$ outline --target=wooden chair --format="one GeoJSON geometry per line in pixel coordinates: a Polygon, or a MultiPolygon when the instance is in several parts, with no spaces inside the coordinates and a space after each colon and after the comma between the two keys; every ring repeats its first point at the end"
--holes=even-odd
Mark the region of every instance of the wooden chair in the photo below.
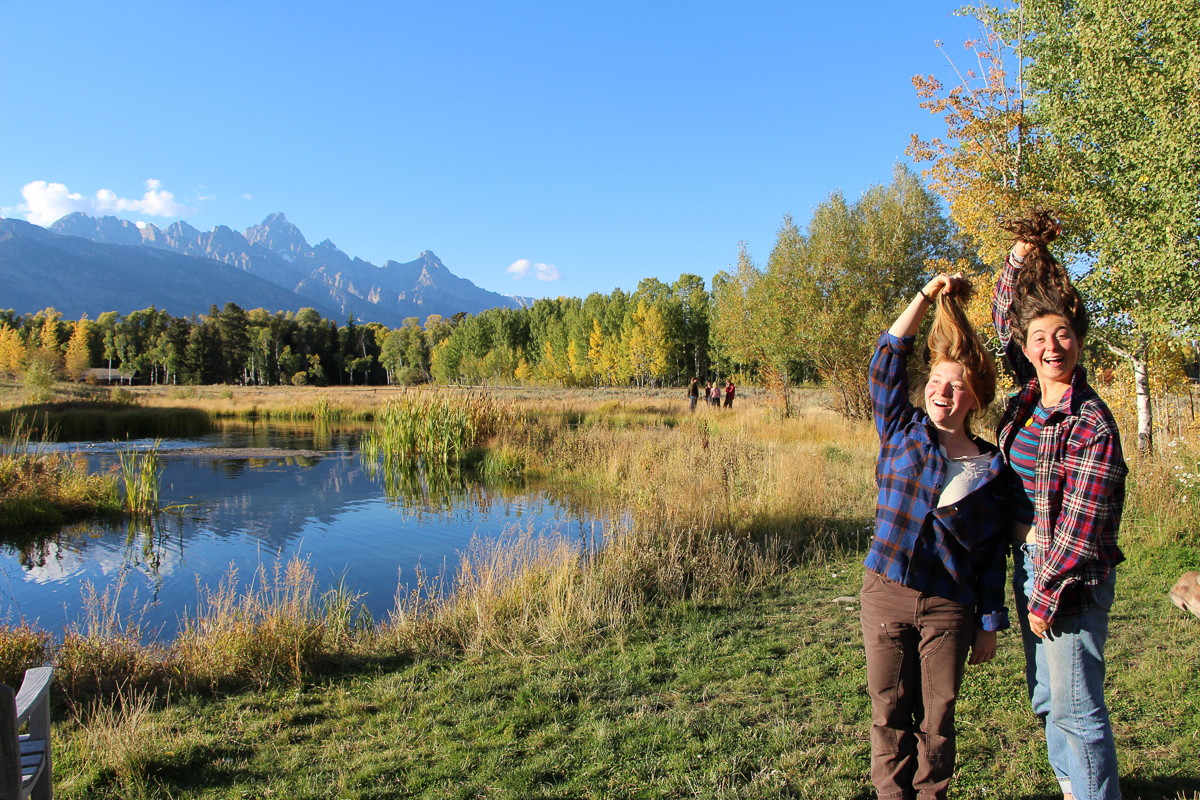
{"type": "Polygon", "coordinates": [[[52,679],[53,668],[44,667],[27,670],[19,692],[15,694],[10,687],[0,684],[0,800],[52,800],[51,735],[49,692],[52,679]],[[18,734],[20,727],[28,721],[29,728],[28,734],[18,734]]]}

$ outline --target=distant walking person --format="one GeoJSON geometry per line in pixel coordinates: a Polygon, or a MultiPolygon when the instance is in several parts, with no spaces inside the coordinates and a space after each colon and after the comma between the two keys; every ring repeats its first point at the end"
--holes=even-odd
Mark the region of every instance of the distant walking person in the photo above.
{"type": "Polygon", "coordinates": [[[730,377],[725,389],[724,404],[724,408],[732,408],[735,392],[735,385],[730,377]]]}
{"type": "Polygon", "coordinates": [[[698,379],[694,377],[691,380],[688,392],[689,400],[689,411],[694,413],[698,401],[699,393],[698,379]]]}

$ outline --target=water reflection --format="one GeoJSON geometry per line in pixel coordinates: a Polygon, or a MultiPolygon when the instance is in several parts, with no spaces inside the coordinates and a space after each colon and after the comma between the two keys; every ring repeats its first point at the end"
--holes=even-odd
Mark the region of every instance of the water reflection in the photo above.
{"type": "MultiPolygon", "coordinates": [[[[143,616],[148,628],[174,632],[184,609],[196,607],[202,585],[215,586],[233,565],[241,575],[252,575],[259,565],[297,556],[308,560],[322,584],[333,585],[343,574],[357,591],[366,592],[368,609],[375,619],[386,619],[398,586],[413,577],[419,564],[428,572],[452,571],[472,536],[499,537],[512,525],[533,526],[588,540],[603,525],[584,510],[525,487],[489,487],[456,470],[408,464],[386,469],[361,461],[355,444],[362,428],[301,425],[225,427],[206,437],[163,442],[161,502],[187,504],[183,513],[142,520],[76,523],[54,531],[6,536],[0,547],[0,620],[26,619],[52,631],[80,617],[82,589],[89,583],[101,591],[125,581],[126,594],[154,604],[143,616]]],[[[105,469],[116,456],[111,442],[72,445],[89,458],[93,469],[105,469]]]]}

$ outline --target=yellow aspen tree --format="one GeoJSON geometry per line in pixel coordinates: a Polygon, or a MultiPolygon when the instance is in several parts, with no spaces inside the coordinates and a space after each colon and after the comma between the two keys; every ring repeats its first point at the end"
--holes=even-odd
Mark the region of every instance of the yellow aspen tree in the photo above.
{"type": "Polygon", "coordinates": [[[591,364],[587,358],[582,356],[584,349],[576,340],[570,340],[568,347],[568,361],[574,383],[578,386],[587,386],[593,382],[593,374],[591,364]]]}
{"type": "Polygon", "coordinates": [[[628,357],[632,375],[641,386],[649,379],[651,367],[651,344],[646,334],[644,323],[646,308],[644,301],[640,301],[638,305],[630,317],[627,339],[628,343],[628,357]]]}
{"type": "Polygon", "coordinates": [[[668,339],[666,322],[660,310],[655,305],[648,305],[644,314],[642,324],[646,340],[649,357],[649,374],[654,378],[662,379],[666,377],[669,363],[670,347],[668,339]]]}
{"type": "Polygon", "coordinates": [[[0,329],[0,375],[10,378],[14,378],[19,374],[25,354],[25,346],[16,330],[5,327],[0,329]]]}
{"type": "Polygon", "coordinates": [[[619,378],[620,352],[620,339],[615,337],[610,337],[604,341],[600,356],[600,371],[605,384],[611,386],[616,384],[619,378]]]}
{"type": "Polygon", "coordinates": [[[88,321],[85,313],[76,324],[67,346],[65,367],[68,375],[72,380],[80,380],[88,369],[92,366],[90,344],[92,323],[88,321]]]}
{"type": "Polygon", "coordinates": [[[556,358],[553,346],[548,339],[543,345],[543,356],[538,368],[538,378],[547,382],[555,382],[557,379],[558,368],[556,364],[556,358]]]}
{"type": "Polygon", "coordinates": [[[633,318],[631,313],[624,320],[621,336],[615,344],[615,370],[618,383],[628,384],[635,376],[631,354],[631,341],[633,337],[633,318]]]}
{"type": "Polygon", "coordinates": [[[605,370],[603,366],[604,343],[604,337],[602,329],[598,320],[593,317],[593,325],[589,334],[587,355],[594,375],[605,378],[611,383],[611,377],[605,370]]]}
{"type": "Polygon", "coordinates": [[[937,41],[956,79],[949,89],[934,77],[918,75],[912,79],[922,108],[945,119],[947,136],[924,141],[914,135],[907,151],[917,162],[931,162],[922,174],[933,190],[946,200],[950,215],[961,231],[972,239],[986,265],[998,265],[1011,245],[1011,237],[999,227],[1002,222],[1023,215],[1029,207],[1054,208],[1063,216],[1073,216],[1064,196],[1055,190],[1056,176],[1044,129],[1030,112],[1025,49],[1027,34],[1023,7],[1018,2],[997,8],[981,5],[963,9],[980,24],[981,36],[965,43],[966,56],[978,65],[977,69],[961,68],[937,41]]]}
{"type": "Polygon", "coordinates": [[[519,359],[513,375],[517,381],[524,383],[530,380],[533,376],[533,372],[523,354],[519,359]]]}

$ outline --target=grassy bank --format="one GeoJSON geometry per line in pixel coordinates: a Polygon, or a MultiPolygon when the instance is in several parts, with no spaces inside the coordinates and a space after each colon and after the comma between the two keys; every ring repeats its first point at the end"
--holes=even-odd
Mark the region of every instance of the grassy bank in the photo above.
{"type": "Polygon", "coordinates": [[[37,525],[55,525],[74,518],[120,513],[121,501],[117,477],[111,474],[99,475],[89,473],[86,459],[76,455],[51,451],[43,448],[34,426],[26,423],[23,417],[17,417],[4,437],[0,438],[0,528],[10,535],[14,528],[37,525]]]}
{"type": "MultiPolygon", "coordinates": [[[[856,608],[835,598],[855,595],[862,575],[855,556],[802,566],[770,579],[754,593],[668,604],[606,635],[517,650],[493,649],[470,658],[365,658],[343,673],[259,692],[210,699],[191,695],[126,697],[95,709],[82,708],[58,727],[64,745],[55,753],[60,797],[531,798],[711,797],[716,798],[867,798],[868,702],[856,608]]],[[[1180,615],[1161,595],[1170,571],[1149,548],[1137,547],[1120,579],[1109,651],[1111,701],[1126,798],[1192,798],[1200,791],[1196,621],[1180,615]]],[[[1056,798],[1037,726],[1024,700],[1020,646],[1015,634],[1006,633],[997,660],[969,672],[958,714],[961,738],[955,797],[1056,798]]]]}
{"type": "MultiPolygon", "coordinates": [[[[143,648],[135,625],[98,597],[93,614],[59,644],[10,627],[0,649],[33,662],[51,655],[59,667],[57,790],[62,797],[814,797],[867,797],[867,700],[856,605],[836,599],[856,596],[873,507],[874,433],[869,426],[842,421],[812,403],[786,421],[743,397],[733,412],[686,414],[683,397],[586,394],[558,403],[540,395],[506,398],[522,416],[491,438],[488,452],[560,489],[630,509],[630,520],[587,559],[575,543],[520,531],[500,542],[477,542],[445,595],[418,579],[388,620],[366,620],[347,590],[320,594],[302,562],[215,587],[172,647],[143,648]]],[[[1179,466],[1196,457],[1196,443],[1185,441],[1160,457],[1132,463],[1128,511],[1121,537],[1130,561],[1120,572],[1109,654],[1110,693],[1127,798],[1190,798],[1200,791],[1199,621],[1176,612],[1164,594],[1179,572],[1199,565],[1200,498],[1180,491],[1179,466]]],[[[1008,632],[996,661],[970,672],[962,704],[958,796],[1051,798],[1054,786],[1024,694],[1019,641],[1008,632]]]]}

